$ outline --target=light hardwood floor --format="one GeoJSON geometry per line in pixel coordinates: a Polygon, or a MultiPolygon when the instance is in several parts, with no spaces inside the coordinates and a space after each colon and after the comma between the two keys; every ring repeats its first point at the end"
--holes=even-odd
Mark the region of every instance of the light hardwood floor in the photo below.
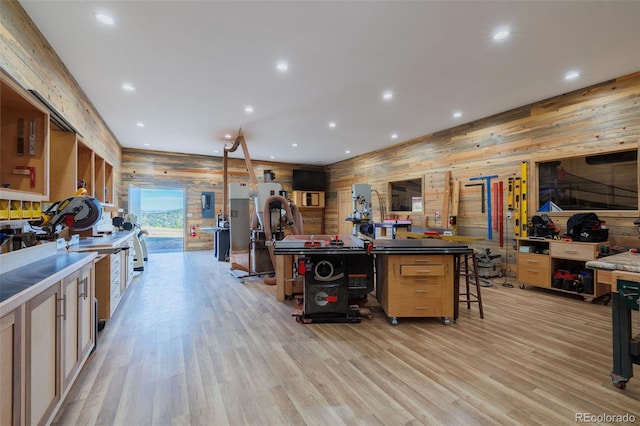
{"type": "Polygon", "coordinates": [[[613,387],[609,375],[611,368],[610,307],[537,289],[496,286],[483,289],[485,319],[481,320],[474,304],[469,312],[462,304],[458,323],[447,326],[434,319],[401,319],[396,327],[375,308],[374,318],[358,324],[298,324],[291,316],[296,304],[275,301],[275,288],[264,284],[259,277],[246,279],[244,285],[228,273],[228,263],[214,261],[212,252],[152,254],[143,273],[136,277],[114,316],[99,335],[97,348],[64,403],[54,423],[58,425],[437,425],[505,424],[544,425],[575,424],[576,413],[632,415],[640,422],[640,368],[624,392],[613,387]]]}

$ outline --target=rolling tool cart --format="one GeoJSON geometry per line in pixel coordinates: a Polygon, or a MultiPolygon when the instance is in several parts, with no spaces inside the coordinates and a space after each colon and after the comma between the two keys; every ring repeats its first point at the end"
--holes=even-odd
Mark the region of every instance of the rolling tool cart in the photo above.
{"type": "Polygon", "coordinates": [[[617,294],[614,293],[612,297],[612,308],[613,316],[612,320],[613,330],[613,370],[611,374],[612,381],[615,386],[620,389],[625,389],[627,383],[633,375],[633,364],[640,364],[640,333],[632,338],[631,310],[639,311],[640,297],[640,283],[619,279],[617,281],[617,294]]]}

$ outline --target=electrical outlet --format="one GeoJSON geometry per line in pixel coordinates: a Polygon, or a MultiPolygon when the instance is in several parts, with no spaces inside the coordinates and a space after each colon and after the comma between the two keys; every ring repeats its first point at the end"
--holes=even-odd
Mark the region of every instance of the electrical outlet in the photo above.
{"type": "Polygon", "coordinates": [[[435,220],[439,220],[440,218],[440,212],[436,212],[435,215],[435,220]]]}
{"type": "Polygon", "coordinates": [[[507,219],[512,219],[512,213],[511,211],[507,211],[506,215],[507,219]]]}

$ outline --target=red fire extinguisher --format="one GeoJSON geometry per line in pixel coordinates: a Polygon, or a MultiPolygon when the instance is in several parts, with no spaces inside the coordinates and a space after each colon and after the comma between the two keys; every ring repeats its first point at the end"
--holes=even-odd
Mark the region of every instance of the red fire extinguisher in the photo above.
{"type": "Polygon", "coordinates": [[[191,226],[190,231],[190,236],[192,237],[196,237],[196,228],[195,226],[191,226]]]}

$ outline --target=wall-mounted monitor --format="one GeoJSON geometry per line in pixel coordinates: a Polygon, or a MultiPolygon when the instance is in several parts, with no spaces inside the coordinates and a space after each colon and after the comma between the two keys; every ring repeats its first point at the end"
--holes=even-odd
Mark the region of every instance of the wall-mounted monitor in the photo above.
{"type": "Polygon", "coordinates": [[[292,176],[292,189],[295,191],[326,191],[327,185],[327,176],[326,172],[318,170],[310,170],[294,169],[292,176]]]}

